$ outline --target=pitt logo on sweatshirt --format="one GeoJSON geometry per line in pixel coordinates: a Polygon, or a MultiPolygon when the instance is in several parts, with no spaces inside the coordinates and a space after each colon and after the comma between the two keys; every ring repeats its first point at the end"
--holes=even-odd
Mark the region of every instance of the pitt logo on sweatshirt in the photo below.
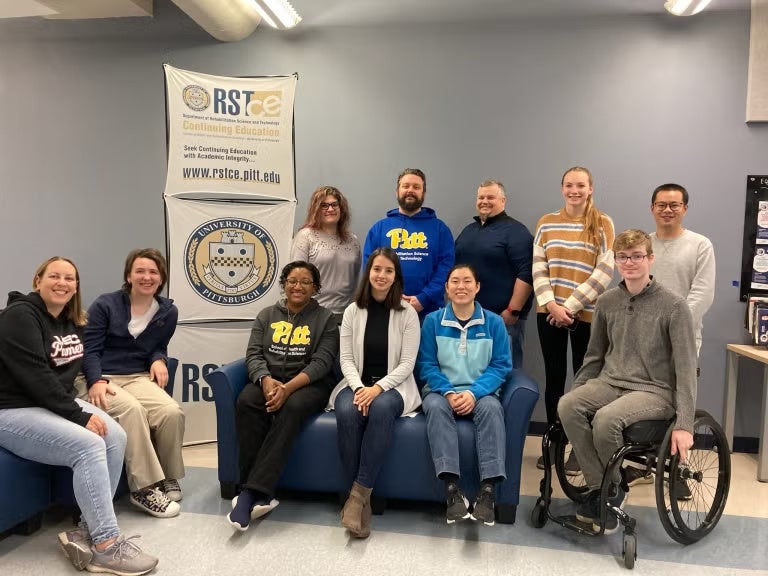
{"type": "Polygon", "coordinates": [[[310,345],[310,331],[309,326],[296,326],[291,333],[293,326],[290,322],[282,321],[271,323],[270,327],[273,329],[272,342],[290,345],[310,345]]]}
{"type": "Polygon", "coordinates": [[[402,228],[396,228],[389,231],[386,235],[390,240],[392,249],[395,250],[399,248],[404,249],[424,249],[428,248],[428,243],[424,232],[414,232],[409,234],[407,230],[402,228]]]}

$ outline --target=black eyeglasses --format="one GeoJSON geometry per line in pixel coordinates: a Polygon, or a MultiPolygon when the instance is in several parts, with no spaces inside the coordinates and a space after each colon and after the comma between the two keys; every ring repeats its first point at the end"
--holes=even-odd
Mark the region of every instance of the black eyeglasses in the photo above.
{"type": "Polygon", "coordinates": [[[339,206],[339,202],[332,202],[328,203],[324,202],[320,204],[320,208],[322,211],[335,210],[340,207],[339,206]]]}
{"type": "Polygon", "coordinates": [[[620,254],[615,256],[615,261],[621,264],[625,264],[629,260],[634,263],[637,264],[641,263],[649,255],[645,254],[636,254],[628,255],[624,254],[620,254]]]}
{"type": "Polygon", "coordinates": [[[680,211],[685,204],[678,202],[655,202],[653,205],[654,209],[662,212],[668,208],[674,212],[680,211]]]}

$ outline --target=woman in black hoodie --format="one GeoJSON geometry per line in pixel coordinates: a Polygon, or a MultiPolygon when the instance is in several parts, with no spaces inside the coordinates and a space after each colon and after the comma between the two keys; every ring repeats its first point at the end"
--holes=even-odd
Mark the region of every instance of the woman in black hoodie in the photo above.
{"type": "Polygon", "coordinates": [[[262,516],[279,504],[274,498],[274,489],[304,422],[308,417],[323,410],[335,382],[330,372],[339,347],[338,325],[332,313],[318,304],[313,297],[320,288],[320,273],[313,264],[302,261],[288,263],[282,270],[280,284],[286,297],[276,304],[261,310],[254,322],[246,354],[246,362],[250,381],[241,392],[236,404],[236,422],[239,444],[239,459],[242,487],[240,495],[233,500],[233,511],[226,517],[235,530],[246,531],[250,520],[262,516]]]}
{"type": "Polygon", "coordinates": [[[79,528],[58,534],[61,547],[77,569],[118,574],[144,574],[154,569],[159,560],[142,552],[133,539],[121,536],[111,502],[121,474],[127,436],[117,423],[99,409],[76,398],[73,382],[79,371],[83,355],[82,333],[85,320],[79,289],[79,274],[74,264],[66,258],[52,257],[38,268],[33,279],[34,291],[26,295],[16,292],[10,293],[7,307],[0,314],[0,446],[20,457],[50,465],[66,466],[72,468],[74,495],[83,515],[79,528]]]}

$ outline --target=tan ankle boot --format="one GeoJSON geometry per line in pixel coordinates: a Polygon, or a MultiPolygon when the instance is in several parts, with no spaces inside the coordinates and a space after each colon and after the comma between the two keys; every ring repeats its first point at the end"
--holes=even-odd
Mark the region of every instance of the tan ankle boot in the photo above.
{"type": "Polygon", "coordinates": [[[341,512],[341,523],[354,537],[363,538],[367,537],[370,532],[370,518],[371,514],[370,501],[371,488],[366,488],[356,482],[354,482],[348,498],[341,512]]]}

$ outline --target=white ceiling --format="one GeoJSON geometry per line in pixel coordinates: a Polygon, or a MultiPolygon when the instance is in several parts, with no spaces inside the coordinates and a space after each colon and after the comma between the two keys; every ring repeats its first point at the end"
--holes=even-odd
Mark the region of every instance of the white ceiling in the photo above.
{"type": "MultiPolygon", "coordinates": [[[[308,26],[355,25],[382,23],[427,22],[497,21],[525,18],[575,15],[665,14],[664,0],[290,0],[308,26]]],[[[712,0],[708,10],[749,10],[750,0],[712,0]]]]}
{"type": "MultiPolygon", "coordinates": [[[[523,18],[574,15],[664,14],[663,0],[291,0],[303,20],[300,26],[317,27],[344,25],[367,25],[383,23],[489,21],[496,22],[523,18]]],[[[152,0],[0,0],[0,18],[39,16],[50,18],[91,18],[148,16],[152,14],[152,0]]],[[[708,10],[749,10],[750,0],[713,0],[708,10]]],[[[210,0],[215,3],[227,0],[210,0]]],[[[154,0],[161,3],[169,0],[154,0]]]]}

